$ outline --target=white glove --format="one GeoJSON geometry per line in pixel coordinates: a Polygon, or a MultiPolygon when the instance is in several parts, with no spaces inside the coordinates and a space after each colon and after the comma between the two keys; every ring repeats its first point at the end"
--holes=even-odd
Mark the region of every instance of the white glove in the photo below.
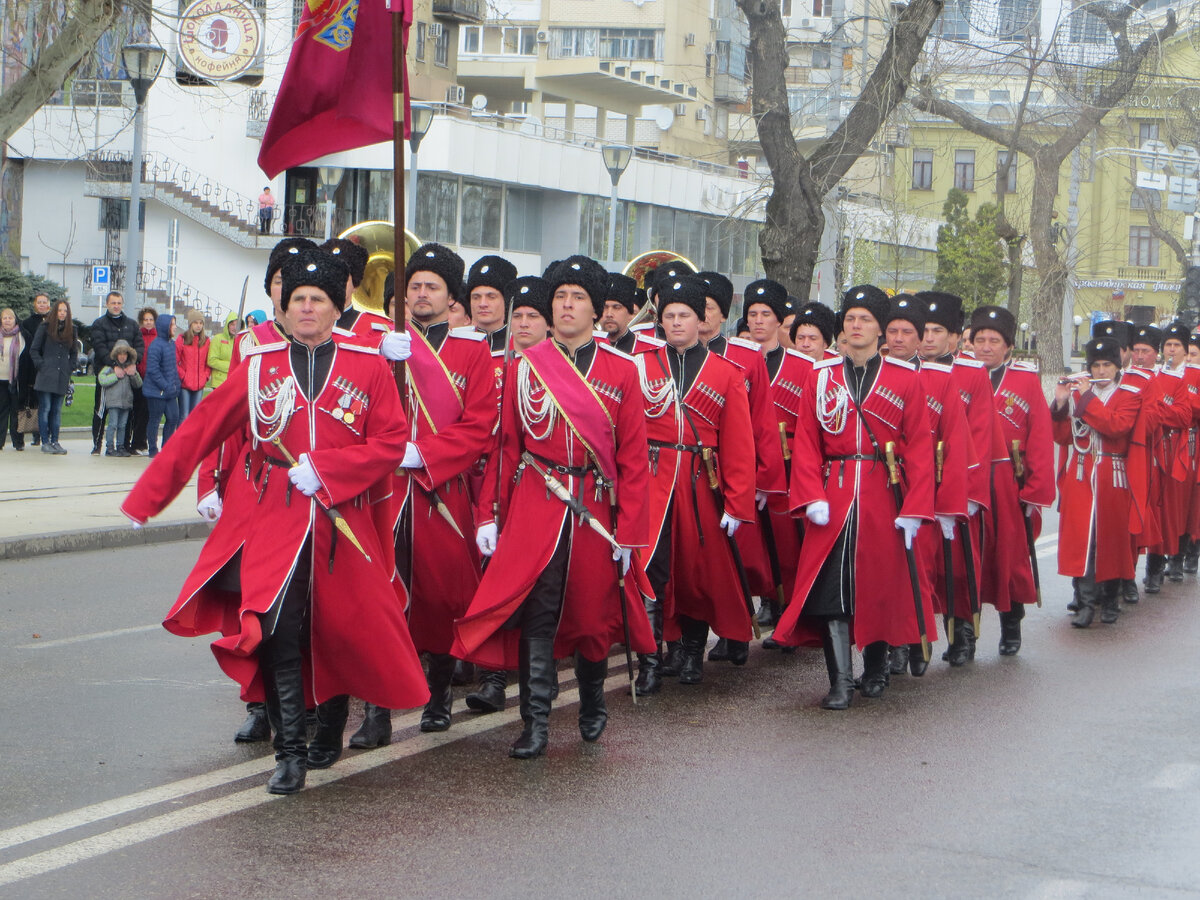
{"type": "Polygon", "coordinates": [[[1039,509],[1036,505],[1022,502],[1022,505],[1024,509],[1025,518],[1032,518],[1035,511],[1039,509]]]}
{"type": "Polygon", "coordinates": [[[732,538],[742,523],[725,513],[722,517],[719,527],[730,537],[732,538]]]}
{"type": "Polygon", "coordinates": [[[762,510],[766,507],[768,500],[768,494],[764,491],[760,490],[756,490],[755,495],[755,502],[757,510],[762,510]]]}
{"type": "Polygon", "coordinates": [[[210,522],[215,522],[221,517],[223,506],[222,501],[215,491],[210,491],[197,503],[197,511],[201,517],[210,522]]]}
{"type": "Polygon", "coordinates": [[[310,461],[307,453],[302,453],[296,465],[288,469],[288,476],[291,483],[306,496],[311,497],[321,488],[321,482],[310,461]]]}
{"type": "Polygon", "coordinates": [[[391,331],[383,339],[379,348],[380,354],[390,361],[406,361],[411,355],[411,336],[406,332],[391,331]]]}
{"type": "Polygon", "coordinates": [[[401,468],[420,468],[424,466],[424,461],[416,444],[410,441],[406,446],[405,454],[401,463],[401,468]]]}
{"type": "Polygon", "coordinates": [[[805,514],[808,521],[815,525],[822,526],[828,525],[830,520],[830,509],[828,501],[814,501],[806,507],[805,514]]]}
{"type": "Polygon", "coordinates": [[[971,517],[975,516],[982,508],[981,504],[973,500],[968,500],[968,516],[971,517]]]}
{"type": "Polygon", "coordinates": [[[476,544],[481,554],[488,557],[492,556],[496,548],[498,537],[498,529],[496,523],[492,522],[480,526],[477,531],[475,539],[476,544]]]}
{"type": "Polygon", "coordinates": [[[632,552],[630,548],[622,547],[614,547],[612,557],[614,561],[620,561],[621,565],[621,572],[622,576],[626,575],[630,569],[632,552]]]}
{"type": "Polygon", "coordinates": [[[947,540],[953,540],[955,536],[956,521],[954,517],[948,515],[936,514],[936,519],[941,529],[943,538],[947,540]]]}
{"type": "Polygon", "coordinates": [[[913,541],[923,521],[913,517],[900,516],[895,519],[895,527],[904,533],[905,548],[911,549],[913,545],[913,541]]]}

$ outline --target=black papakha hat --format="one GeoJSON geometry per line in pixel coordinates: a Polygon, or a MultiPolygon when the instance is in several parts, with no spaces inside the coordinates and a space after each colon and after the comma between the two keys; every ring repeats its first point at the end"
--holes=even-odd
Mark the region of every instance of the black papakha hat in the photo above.
{"type": "Polygon", "coordinates": [[[635,279],[622,273],[610,272],[608,285],[604,301],[619,302],[630,314],[646,303],[645,291],[639,288],[635,279]]]}
{"type": "Polygon", "coordinates": [[[405,266],[405,289],[414,273],[421,271],[431,272],[442,278],[446,285],[452,299],[460,300],[462,296],[463,278],[465,263],[457,253],[438,243],[427,243],[411,254],[405,266]]]}
{"type": "Polygon", "coordinates": [[[1116,341],[1124,350],[1132,347],[1133,327],[1129,322],[1119,320],[1107,320],[1094,323],[1091,333],[1091,338],[1110,338],[1116,341]]]}
{"type": "Polygon", "coordinates": [[[750,283],[745,289],[743,303],[743,310],[746,315],[754,304],[764,304],[770,308],[781,324],[788,314],[788,293],[786,288],[778,282],[768,279],[761,279],[750,283]]]}
{"type": "Polygon", "coordinates": [[[361,284],[369,256],[368,251],[359,244],[345,238],[332,238],[320,245],[320,249],[340,259],[348,266],[352,283],[356,288],[361,284]]]}
{"type": "Polygon", "coordinates": [[[821,334],[827,346],[832,344],[834,339],[835,317],[833,310],[823,303],[812,301],[801,306],[797,313],[791,332],[793,342],[800,326],[809,325],[816,327],[821,334]]]}
{"type": "Polygon", "coordinates": [[[849,309],[856,308],[866,309],[876,320],[881,331],[885,328],[891,313],[891,303],[887,293],[875,286],[870,284],[854,286],[843,295],[838,317],[839,322],[843,321],[845,314],[849,309]]]}
{"type": "Polygon", "coordinates": [[[346,283],[349,278],[349,270],[344,261],[320,249],[312,248],[291,256],[285,261],[281,269],[283,284],[281,308],[286,311],[293,292],[299,287],[314,286],[325,292],[339,311],[344,310],[346,299],[345,293],[346,283]]]}
{"type": "Polygon", "coordinates": [[[271,251],[268,262],[264,284],[265,293],[269,296],[271,283],[275,274],[289,257],[308,249],[316,249],[317,245],[312,241],[306,238],[297,238],[293,237],[281,240],[271,251]]]}
{"type": "Polygon", "coordinates": [[[1098,361],[1109,361],[1119,368],[1121,364],[1120,357],[1122,347],[1117,339],[1107,337],[1091,339],[1085,346],[1085,358],[1087,367],[1098,361]]]}
{"type": "Polygon", "coordinates": [[[1000,334],[1003,339],[1009,347],[1015,345],[1016,327],[1016,320],[1012,313],[1006,308],[992,305],[984,305],[975,309],[971,317],[970,326],[973,338],[978,331],[985,330],[993,330],[1000,334]]]}
{"type": "Polygon", "coordinates": [[[549,323],[552,319],[551,296],[548,284],[544,279],[538,276],[523,276],[510,281],[504,290],[505,300],[510,312],[520,307],[529,307],[534,309],[542,315],[549,323]]]}
{"type": "Polygon", "coordinates": [[[565,285],[578,285],[590,296],[596,319],[602,315],[609,282],[609,274],[601,264],[587,256],[573,255],[552,265],[543,276],[547,282],[551,299],[559,288],[565,285]]]}
{"type": "Polygon", "coordinates": [[[511,261],[496,255],[490,255],[479,258],[471,267],[466,278],[465,292],[468,298],[472,290],[478,287],[490,287],[504,294],[507,284],[517,277],[517,268],[511,261]]]}
{"type": "Polygon", "coordinates": [[[693,310],[702,322],[706,316],[708,283],[694,275],[682,275],[677,278],[659,282],[656,289],[658,319],[660,323],[667,306],[673,304],[684,304],[693,310]]]}
{"type": "Polygon", "coordinates": [[[707,297],[711,297],[717,304],[723,317],[728,317],[731,309],[733,297],[733,286],[731,281],[722,274],[711,271],[703,271],[697,276],[707,284],[707,297]]]}
{"type": "Polygon", "coordinates": [[[950,293],[937,291],[921,291],[915,295],[919,301],[925,304],[926,316],[926,324],[934,324],[942,326],[949,332],[955,334],[961,334],[963,325],[963,302],[962,298],[950,293]]]}

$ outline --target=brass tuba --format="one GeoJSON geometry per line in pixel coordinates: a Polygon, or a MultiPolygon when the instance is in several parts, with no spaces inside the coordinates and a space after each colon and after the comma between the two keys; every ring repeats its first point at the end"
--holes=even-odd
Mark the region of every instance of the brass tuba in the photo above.
{"type": "MultiPolygon", "coordinates": [[[[364,247],[368,253],[368,260],[362,281],[352,296],[352,305],[361,310],[384,314],[384,286],[387,275],[396,271],[397,267],[394,257],[394,224],[387,221],[365,221],[352,226],[340,234],[339,238],[350,240],[364,247]]],[[[421,244],[416,235],[405,229],[405,258],[401,266],[421,244]]]]}
{"type": "MultiPolygon", "coordinates": [[[[666,250],[656,250],[642,253],[629,262],[621,273],[634,279],[640,288],[645,289],[648,276],[660,266],[672,262],[679,262],[690,268],[693,273],[699,272],[698,267],[682,255],[666,250]]],[[[649,298],[629,323],[632,328],[652,318],[657,308],[649,298]]]]}

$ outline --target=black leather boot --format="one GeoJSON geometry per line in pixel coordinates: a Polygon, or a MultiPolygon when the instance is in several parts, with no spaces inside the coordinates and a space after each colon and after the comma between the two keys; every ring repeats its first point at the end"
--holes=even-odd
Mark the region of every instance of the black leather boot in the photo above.
{"type": "Polygon", "coordinates": [[[442,732],[448,730],[451,724],[452,689],[451,685],[457,661],[449,654],[430,653],[428,662],[427,681],[431,696],[423,711],[419,727],[421,732],[442,732]]]}
{"type": "Polygon", "coordinates": [[[710,662],[722,662],[731,660],[730,653],[729,642],[724,638],[718,638],[717,642],[707,655],[710,662]]]}
{"type": "Polygon", "coordinates": [[[471,663],[456,659],[454,665],[450,683],[454,686],[464,686],[473,683],[476,679],[476,667],[471,663]]]}
{"type": "Polygon", "coordinates": [[[1010,612],[1001,612],[999,616],[1001,629],[1001,636],[999,644],[999,654],[1003,656],[1014,656],[1019,652],[1022,640],[1021,635],[1021,623],[1025,614],[1024,605],[1019,603],[1013,603],[1010,612]]]}
{"type": "Polygon", "coordinates": [[[863,650],[863,661],[864,669],[861,679],[860,692],[865,698],[880,698],[888,684],[889,676],[889,667],[888,663],[889,647],[885,641],[879,641],[868,645],[863,650]]]}
{"type": "Polygon", "coordinates": [[[924,675],[928,667],[928,663],[924,656],[924,649],[922,643],[915,643],[908,646],[909,653],[908,660],[910,673],[915,677],[920,677],[924,675]]]}
{"type": "Polygon", "coordinates": [[[391,710],[368,703],[364,703],[364,718],[359,728],[351,737],[349,741],[349,747],[355,749],[369,749],[390,744],[392,733],[391,710]]]}
{"type": "Polygon", "coordinates": [[[1167,580],[1174,583],[1182,582],[1184,574],[1183,569],[1183,557],[1182,553],[1178,553],[1168,558],[1165,574],[1167,580]]]}
{"type": "Polygon", "coordinates": [[[639,669],[635,684],[636,691],[639,696],[650,695],[660,692],[662,682],[661,675],[662,661],[661,639],[662,631],[662,607],[656,600],[646,599],[645,608],[655,640],[656,650],[654,654],[638,654],[639,669]]]}
{"type": "Polygon", "coordinates": [[[910,649],[909,645],[901,645],[899,646],[891,646],[888,653],[889,663],[889,674],[897,675],[906,673],[908,666],[910,655],[910,649]]]}
{"type": "Polygon", "coordinates": [[[667,641],[666,650],[660,672],[663,677],[678,677],[683,663],[683,648],[682,641],[667,641]]]}
{"type": "Polygon", "coordinates": [[[595,742],[604,731],[607,720],[607,713],[604,692],[604,684],[608,669],[607,657],[595,663],[577,655],[575,666],[580,702],[578,717],[578,725],[581,737],[586,742],[595,742]]]}
{"type": "Polygon", "coordinates": [[[1101,604],[1101,624],[1116,624],[1120,614],[1120,582],[1116,580],[1110,580],[1097,585],[1099,603],[1101,604]]]}
{"type": "Polygon", "coordinates": [[[268,684],[267,707],[275,734],[274,740],[276,768],[267,785],[268,792],[274,794],[292,794],[304,788],[307,767],[306,714],[302,672],[299,662],[269,671],[263,671],[268,684]]]}
{"type": "Polygon", "coordinates": [[[1087,628],[1093,623],[1098,596],[1098,588],[1093,579],[1083,578],[1075,578],[1078,599],[1077,612],[1071,622],[1072,626],[1079,628],[1087,628]]]}
{"type": "Polygon", "coordinates": [[[961,667],[971,660],[974,640],[973,625],[969,618],[958,617],[954,619],[953,636],[953,642],[947,649],[944,659],[953,667],[961,667]]]}
{"type": "Polygon", "coordinates": [[[823,709],[836,710],[846,710],[851,704],[854,692],[849,620],[837,618],[827,620],[822,635],[822,640],[830,685],[829,693],[821,700],[820,705],[823,709]]]}
{"type": "Polygon", "coordinates": [[[1146,573],[1143,583],[1146,594],[1156,594],[1160,592],[1163,581],[1166,562],[1166,557],[1158,554],[1147,554],[1146,573]]]}
{"type": "Polygon", "coordinates": [[[728,651],[728,660],[735,666],[744,666],[748,660],[749,654],[749,642],[731,640],[727,641],[728,651]]]}
{"type": "Polygon", "coordinates": [[[1185,545],[1181,546],[1181,553],[1183,557],[1182,565],[1182,569],[1185,574],[1197,574],[1200,563],[1200,541],[1193,539],[1187,539],[1185,545]]]}
{"type": "Polygon", "coordinates": [[[323,769],[331,766],[341,757],[343,750],[343,738],[349,710],[349,695],[340,695],[316,706],[318,725],[315,735],[309,743],[307,755],[307,769],[323,769]]]}
{"type": "Polygon", "coordinates": [[[524,726],[522,733],[509,752],[510,757],[520,759],[531,759],[543,755],[548,744],[548,721],[551,705],[551,692],[555,669],[553,651],[554,639],[522,639],[520,643],[520,711],[524,726]]]}
{"type": "Polygon", "coordinates": [[[1067,610],[1072,613],[1078,611],[1080,607],[1079,590],[1079,584],[1080,578],[1076,577],[1072,577],[1072,600],[1068,603],[1067,610]]]}
{"type": "Polygon", "coordinates": [[[493,713],[504,709],[506,699],[505,692],[507,685],[507,672],[502,670],[491,670],[478,667],[479,677],[478,687],[475,691],[467,694],[465,701],[468,708],[474,711],[482,713],[493,713]]]}
{"type": "Polygon", "coordinates": [[[1121,580],[1121,587],[1124,603],[1134,605],[1138,603],[1140,599],[1138,587],[1135,579],[1121,580]]]}
{"type": "Polygon", "coordinates": [[[246,704],[247,717],[235,735],[234,742],[243,743],[252,743],[265,741],[271,739],[271,728],[264,703],[250,702],[246,704]]]}
{"type": "Polygon", "coordinates": [[[692,685],[701,683],[703,678],[704,651],[707,641],[709,629],[707,623],[684,617],[681,617],[680,623],[682,632],[683,659],[679,674],[679,684],[692,685]]]}
{"type": "Polygon", "coordinates": [[[763,598],[757,616],[759,626],[768,627],[775,625],[778,621],[781,613],[781,609],[777,600],[763,598]]]}

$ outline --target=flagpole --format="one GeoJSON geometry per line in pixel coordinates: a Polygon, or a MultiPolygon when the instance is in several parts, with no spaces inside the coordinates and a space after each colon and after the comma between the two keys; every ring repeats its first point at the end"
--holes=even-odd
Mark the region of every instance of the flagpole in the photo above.
{"type": "MultiPolygon", "coordinates": [[[[394,263],[394,294],[392,302],[392,314],[395,331],[406,332],[405,298],[406,290],[403,281],[405,262],[405,223],[407,219],[405,212],[404,157],[404,123],[405,96],[408,90],[404,38],[404,12],[392,9],[393,119],[394,263]]],[[[394,365],[395,378],[402,402],[407,402],[406,363],[401,361],[394,365]]],[[[395,3],[403,4],[403,0],[389,0],[389,8],[395,3]]]]}

